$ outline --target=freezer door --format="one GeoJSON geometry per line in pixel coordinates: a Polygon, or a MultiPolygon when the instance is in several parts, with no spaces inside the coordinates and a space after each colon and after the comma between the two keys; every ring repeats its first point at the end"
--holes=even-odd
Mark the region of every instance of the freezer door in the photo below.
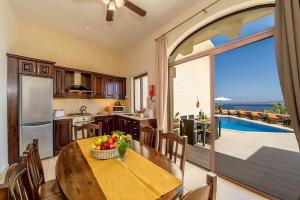
{"type": "Polygon", "coordinates": [[[52,122],[52,110],[53,88],[53,80],[48,78],[43,78],[27,76],[22,75],[24,76],[20,76],[20,113],[20,121],[21,125],[28,124],[32,124],[40,122],[52,122]]]}
{"type": "Polygon", "coordinates": [[[25,149],[27,144],[32,143],[33,139],[38,139],[39,145],[39,151],[41,158],[53,157],[53,124],[51,123],[47,124],[35,126],[21,126],[20,129],[21,130],[20,135],[20,155],[22,154],[25,149]]]}

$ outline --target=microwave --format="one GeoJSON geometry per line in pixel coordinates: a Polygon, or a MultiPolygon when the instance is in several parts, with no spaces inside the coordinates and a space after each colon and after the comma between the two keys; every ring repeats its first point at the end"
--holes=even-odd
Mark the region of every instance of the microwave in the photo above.
{"type": "Polygon", "coordinates": [[[111,110],[115,113],[125,113],[126,111],[126,106],[113,106],[113,110],[111,110]]]}

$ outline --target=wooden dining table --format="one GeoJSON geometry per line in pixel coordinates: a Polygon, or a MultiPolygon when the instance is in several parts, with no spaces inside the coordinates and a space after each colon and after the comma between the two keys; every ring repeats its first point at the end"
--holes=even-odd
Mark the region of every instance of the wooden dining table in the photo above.
{"type": "MultiPolygon", "coordinates": [[[[92,171],[77,142],[73,142],[65,147],[61,152],[58,157],[56,165],[56,178],[59,185],[63,193],[68,200],[106,200],[104,193],[98,183],[92,171]]],[[[131,148],[136,152],[173,175],[180,180],[182,180],[182,173],[179,167],[174,163],[159,152],[134,140],[131,148]]],[[[160,198],[158,199],[163,200],[176,199],[180,195],[183,190],[183,186],[182,184],[177,187],[160,198]]]]}

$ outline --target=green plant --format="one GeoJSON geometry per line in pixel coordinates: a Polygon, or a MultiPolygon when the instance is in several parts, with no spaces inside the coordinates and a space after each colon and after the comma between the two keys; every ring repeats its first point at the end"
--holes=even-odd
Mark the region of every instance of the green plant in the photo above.
{"type": "Polygon", "coordinates": [[[265,110],[264,112],[270,113],[283,114],[287,114],[287,108],[284,103],[274,103],[272,108],[270,109],[265,110]]]}
{"type": "Polygon", "coordinates": [[[178,118],[180,114],[179,112],[176,112],[174,118],[174,119],[178,119],[178,118]]]}
{"type": "Polygon", "coordinates": [[[130,145],[132,140],[132,136],[129,134],[125,135],[125,133],[120,131],[117,132],[118,136],[118,140],[117,140],[116,144],[118,148],[118,149],[122,150],[126,150],[130,145]]]}

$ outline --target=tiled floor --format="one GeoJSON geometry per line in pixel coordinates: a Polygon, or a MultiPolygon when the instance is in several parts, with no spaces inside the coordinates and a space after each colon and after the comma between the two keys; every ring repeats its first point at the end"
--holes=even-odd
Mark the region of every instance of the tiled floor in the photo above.
{"type": "MultiPolygon", "coordinates": [[[[218,177],[217,194],[217,199],[220,200],[262,200],[266,198],[264,198],[251,192],[240,187],[225,180],[218,177]]],[[[192,164],[188,162],[187,161],[186,166],[184,182],[184,191],[185,193],[192,189],[193,187],[204,185],[206,182],[206,174],[209,172],[192,164]]],[[[55,178],[55,165],[57,157],[56,157],[48,159],[44,160],[43,159],[43,164],[45,175],[46,180],[50,180],[55,178]]]]}

